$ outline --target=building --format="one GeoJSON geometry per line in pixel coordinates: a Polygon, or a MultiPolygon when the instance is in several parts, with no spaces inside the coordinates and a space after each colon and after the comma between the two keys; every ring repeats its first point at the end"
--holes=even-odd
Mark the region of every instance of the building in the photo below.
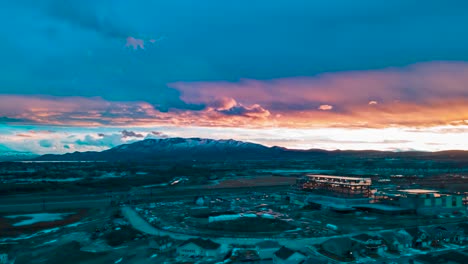
{"type": "Polygon", "coordinates": [[[462,212],[466,211],[463,205],[463,196],[458,194],[443,194],[436,190],[416,189],[406,189],[392,192],[379,192],[376,196],[376,200],[385,204],[389,204],[414,211],[418,214],[427,215],[443,214],[448,213],[462,212]]]}
{"type": "Polygon", "coordinates": [[[173,240],[168,236],[158,236],[151,238],[149,242],[149,248],[156,250],[156,251],[161,252],[165,251],[169,249],[173,246],[173,240]]]}
{"type": "Polygon", "coordinates": [[[252,263],[260,263],[260,257],[257,251],[253,249],[245,248],[234,248],[232,251],[231,256],[228,258],[232,261],[229,263],[247,263],[245,262],[252,263]]]}
{"type": "Polygon", "coordinates": [[[423,248],[427,248],[430,244],[430,239],[427,233],[423,230],[417,227],[413,227],[415,228],[408,228],[404,230],[412,237],[412,248],[420,249],[423,248]]]}
{"type": "Polygon", "coordinates": [[[8,254],[4,253],[0,253],[0,264],[7,264],[11,263],[9,261],[8,254]]]}
{"type": "Polygon", "coordinates": [[[278,264],[298,264],[304,262],[307,257],[302,253],[298,251],[293,250],[283,246],[273,254],[273,263],[278,264]]]}
{"type": "Polygon", "coordinates": [[[219,256],[221,252],[220,251],[221,245],[208,239],[196,238],[191,239],[187,240],[180,245],[177,249],[177,255],[184,257],[211,257],[215,258],[219,256]]]}
{"type": "Polygon", "coordinates": [[[440,246],[444,243],[448,243],[461,244],[462,242],[462,238],[464,235],[464,230],[459,227],[455,225],[445,225],[443,226],[433,226],[421,228],[427,233],[430,240],[430,245],[434,247],[440,246]]]}
{"type": "Polygon", "coordinates": [[[458,224],[457,227],[460,231],[460,243],[468,243],[468,223],[460,223],[462,224],[458,224]]]}
{"type": "Polygon", "coordinates": [[[417,256],[414,260],[414,264],[431,264],[435,263],[454,264],[464,264],[468,263],[468,255],[466,254],[454,251],[450,251],[452,252],[448,252],[440,254],[435,253],[433,254],[425,254],[417,256]]]}
{"type": "Polygon", "coordinates": [[[321,175],[309,174],[302,178],[297,181],[299,188],[305,191],[310,191],[312,192],[329,196],[341,197],[350,198],[357,198],[370,197],[370,187],[372,183],[371,178],[341,176],[321,175]]]}
{"type": "Polygon", "coordinates": [[[357,235],[350,238],[357,242],[361,245],[361,254],[370,255],[374,255],[381,254],[388,249],[382,238],[377,236],[372,236],[364,233],[359,235],[357,235]]]}
{"type": "Polygon", "coordinates": [[[321,244],[321,253],[330,258],[343,262],[348,262],[353,261],[357,257],[360,246],[356,241],[351,239],[348,237],[338,237],[329,239],[321,244]]]}
{"type": "Polygon", "coordinates": [[[381,236],[389,251],[397,252],[401,252],[410,248],[411,248],[412,244],[412,237],[404,230],[399,230],[397,231],[389,231],[381,232],[380,235],[381,236]]]}
{"type": "Polygon", "coordinates": [[[273,240],[264,240],[266,241],[262,241],[256,244],[256,247],[255,247],[261,259],[272,259],[276,251],[281,248],[281,245],[277,242],[273,240]]]}

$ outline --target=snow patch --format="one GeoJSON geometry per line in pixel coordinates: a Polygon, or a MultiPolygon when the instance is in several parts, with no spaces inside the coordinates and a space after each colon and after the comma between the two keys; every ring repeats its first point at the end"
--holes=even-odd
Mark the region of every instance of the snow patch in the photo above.
{"type": "Polygon", "coordinates": [[[68,216],[74,213],[38,213],[36,214],[31,214],[17,215],[5,216],[5,218],[14,219],[22,217],[31,218],[29,219],[23,220],[17,223],[13,224],[13,226],[24,226],[42,222],[50,222],[59,220],[63,220],[64,216],[68,216]]]}

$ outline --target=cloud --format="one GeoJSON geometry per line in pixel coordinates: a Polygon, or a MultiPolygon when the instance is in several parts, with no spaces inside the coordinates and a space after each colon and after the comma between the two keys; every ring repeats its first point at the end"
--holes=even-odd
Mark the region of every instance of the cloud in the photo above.
{"type": "Polygon", "coordinates": [[[326,105],[321,105],[317,108],[320,110],[326,111],[334,109],[333,108],[333,107],[332,105],[328,105],[324,104],[326,105]]]}
{"type": "Polygon", "coordinates": [[[63,0],[51,0],[46,2],[46,4],[42,6],[44,11],[50,16],[87,30],[93,31],[107,37],[112,38],[124,39],[131,33],[131,29],[125,27],[122,23],[118,23],[118,14],[109,12],[112,8],[112,2],[108,1],[80,0],[79,3],[77,1],[63,0]]]}
{"type": "Polygon", "coordinates": [[[162,132],[158,131],[151,131],[151,133],[148,133],[147,138],[167,138],[170,136],[162,132]]]}
{"type": "Polygon", "coordinates": [[[120,134],[113,134],[109,135],[105,135],[102,137],[95,137],[91,135],[86,135],[83,139],[79,139],[74,142],[75,144],[83,146],[88,146],[103,147],[107,148],[114,147],[120,145],[124,143],[120,134]]]}
{"type": "Polygon", "coordinates": [[[373,101],[369,101],[368,104],[371,105],[376,105],[379,103],[377,101],[371,100],[373,101]]]}
{"type": "Polygon", "coordinates": [[[139,133],[136,133],[132,131],[123,130],[121,133],[122,133],[122,138],[127,138],[131,137],[136,138],[142,138],[145,136],[139,133]]]}
{"type": "Polygon", "coordinates": [[[240,127],[342,127],[350,128],[365,127],[426,127],[448,125],[463,125],[468,118],[468,91],[465,85],[468,81],[468,63],[446,63],[439,62],[421,64],[400,68],[394,68],[370,71],[331,73],[311,77],[291,78],[264,81],[254,80],[242,80],[238,82],[202,82],[176,83],[170,84],[181,92],[182,104],[201,106],[196,108],[172,109],[161,110],[146,101],[111,101],[96,97],[76,97],[0,95],[0,111],[7,120],[15,120],[10,124],[30,124],[84,126],[171,126],[184,127],[193,126],[240,127]],[[378,104],[368,104],[378,100],[378,104]]]}
{"type": "Polygon", "coordinates": [[[138,50],[138,48],[143,49],[145,49],[144,44],[144,40],[140,39],[137,39],[133,37],[127,37],[125,46],[128,47],[132,46],[134,50],[138,50]]]}
{"type": "Polygon", "coordinates": [[[53,142],[49,140],[47,140],[43,139],[45,140],[40,140],[39,143],[40,146],[46,148],[51,148],[53,146],[53,142]]]}

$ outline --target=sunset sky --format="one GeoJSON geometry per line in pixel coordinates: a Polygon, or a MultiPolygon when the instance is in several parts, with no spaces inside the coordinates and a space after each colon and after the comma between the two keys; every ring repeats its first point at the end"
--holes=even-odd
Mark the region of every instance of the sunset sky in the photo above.
{"type": "Polygon", "coordinates": [[[106,149],[121,144],[149,138],[174,137],[199,137],[221,139],[234,139],[301,149],[318,148],[331,149],[426,150],[468,149],[468,0],[363,0],[359,1],[339,0],[240,0],[232,1],[210,0],[173,0],[169,1],[131,0],[16,0],[1,2],[0,8],[0,150],[28,151],[40,154],[106,149]]]}

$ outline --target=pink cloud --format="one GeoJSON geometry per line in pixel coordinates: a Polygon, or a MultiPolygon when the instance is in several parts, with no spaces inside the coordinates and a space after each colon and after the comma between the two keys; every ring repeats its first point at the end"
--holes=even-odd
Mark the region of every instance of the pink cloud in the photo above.
{"type": "Polygon", "coordinates": [[[137,48],[144,49],[144,41],[143,39],[139,39],[129,36],[126,40],[126,45],[124,46],[128,47],[132,46],[134,50],[135,50],[139,49],[137,48]]]}
{"type": "Polygon", "coordinates": [[[409,127],[426,127],[442,125],[463,125],[468,118],[468,63],[425,63],[397,69],[393,68],[373,71],[346,72],[324,74],[314,77],[288,78],[262,81],[252,80],[242,80],[238,82],[212,82],[176,83],[169,85],[180,91],[184,102],[202,104],[207,107],[199,111],[184,110],[180,109],[161,113],[150,104],[145,102],[119,102],[107,101],[100,98],[0,95],[0,120],[27,123],[84,126],[138,126],[161,125],[188,126],[245,127],[390,127],[398,126],[409,127]]]}
{"type": "Polygon", "coordinates": [[[329,111],[327,110],[332,110],[333,108],[333,106],[331,105],[321,105],[317,108],[320,110],[329,111]]]}

